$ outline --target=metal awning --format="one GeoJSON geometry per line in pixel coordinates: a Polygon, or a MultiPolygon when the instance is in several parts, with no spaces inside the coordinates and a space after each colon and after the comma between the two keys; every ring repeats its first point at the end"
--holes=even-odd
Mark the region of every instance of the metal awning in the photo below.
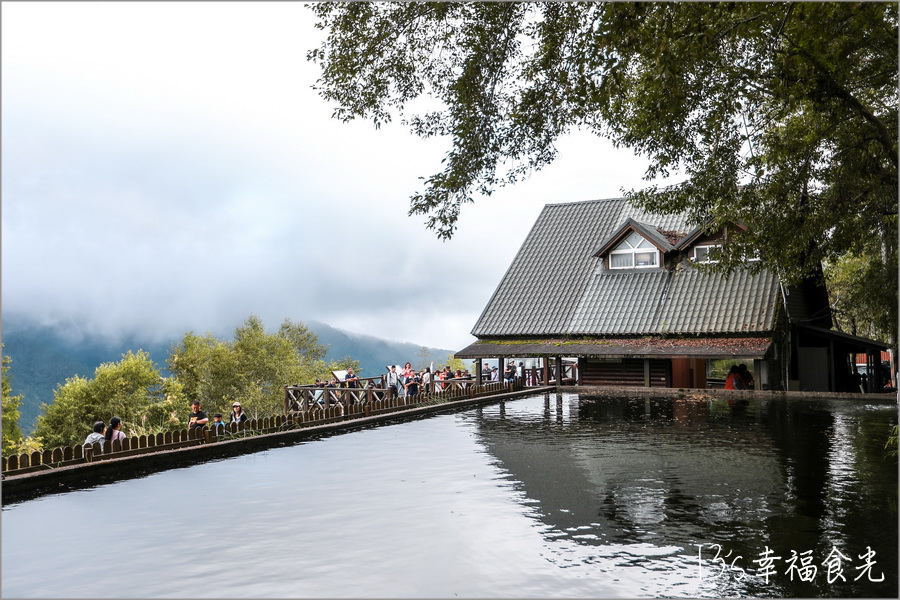
{"type": "Polygon", "coordinates": [[[861,337],[833,330],[802,324],[797,324],[797,329],[824,339],[830,340],[853,348],[860,353],[869,352],[878,352],[890,349],[889,345],[879,341],[861,337]]]}
{"type": "Polygon", "coordinates": [[[700,358],[715,359],[732,358],[763,359],[773,343],[771,338],[747,337],[715,338],[711,337],[689,338],[675,338],[643,337],[643,338],[556,340],[480,340],[455,353],[456,358],[539,357],[555,356],[576,357],[632,358],[700,358]]]}

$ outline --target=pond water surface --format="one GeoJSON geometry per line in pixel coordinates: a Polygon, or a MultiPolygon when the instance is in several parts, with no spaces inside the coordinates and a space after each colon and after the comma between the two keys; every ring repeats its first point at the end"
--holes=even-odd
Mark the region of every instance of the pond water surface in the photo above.
{"type": "Polygon", "coordinates": [[[897,417],[897,404],[846,400],[758,400],[729,404],[727,400],[623,399],[550,394],[342,434],[249,455],[201,464],[7,506],[2,511],[2,597],[19,597],[591,597],[897,597],[897,464],[883,459],[882,446],[897,417]]]}

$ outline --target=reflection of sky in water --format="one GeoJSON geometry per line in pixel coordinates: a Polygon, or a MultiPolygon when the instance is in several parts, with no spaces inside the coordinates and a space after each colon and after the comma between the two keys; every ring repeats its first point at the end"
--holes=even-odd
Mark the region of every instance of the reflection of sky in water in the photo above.
{"type": "MultiPolygon", "coordinates": [[[[3,512],[2,596],[7,597],[527,597],[587,597],[779,595],[781,586],[754,587],[721,578],[698,578],[697,544],[718,542],[745,552],[782,526],[798,526],[790,513],[788,471],[803,468],[802,457],[783,456],[774,434],[759,423],[781,418],[756,405],[739,418],[715,405],[642,415],[644,404],[622,411],[598,412],[568,396],[558,405],[553,395],[548,404],[540,397],[363,431],[186,468],[6,507],[3,512]]],[[[870,476],[883,476],[884,464],[872,466],[845,444],[858,443],[857,412],[834,420],[828,494],[827,531],[836,534],[846,531],[855,506],[838,498],[846,487],[835,482],[867,467],[870,476]]],[[[868,502],[865,487],[855,487],[852,503],[868,502]]],[[[703,556],[707,570],[713,555],[706,549],[703,556]]],[[[856,589],[837,588],[835,597],[856,589]]]]}
{"type": "Polygon", "coordinates": [[[846,541],[845,532],[841,531],[840,525],[849,512],[850,505],[856,498],[854,486],[858,484],[858,477],[856,463],[856,454],[853,443],[856,432],[852,431],[853,423],[845,415],[834,415],[834,423],[831,433],[831,449],[828,456],[827,494],[829,501],[829,513],[823,518],[823,524],[829,543],[841,545],[846,541]]]}

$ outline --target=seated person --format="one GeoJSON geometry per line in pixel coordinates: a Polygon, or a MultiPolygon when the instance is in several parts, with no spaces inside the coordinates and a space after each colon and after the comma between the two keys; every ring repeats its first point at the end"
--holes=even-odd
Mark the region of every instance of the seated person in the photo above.
{"type": "Polygon", "coordinates": [[[242,406],[240,402],[234,402],[232,406],[232,412],[230,416],[230,423],[242,423],[248,420],[247,414],[243,411],[242,406]]]}
{"type": "Polygon", "coordinates": [[[91,446],[95,443],[100,443],[101,449],[105,446],[105,437],[104,433],[105,429],[105,423],[102,421],[96,421],[93,426],[93,431],[88,435],[83,444],[86,446],[91,446]]]}
{"type": "Polygon", "coordinates": [[[740,378],[743,385],[742,389],[754,389],[754,378],[745,364],[740,364],[738,367],[738,374],[740,378]]]}
{"type": "Polygon", "coordinates": [[[225,431],[225,423],[222,419],[221,413],[217,413],[213,415],[213,420],[210,424],[211,430],[217,435],[224,435],[225,431]]]}
{"type": "Polygon", "coordinates": [[[194,400],[192,403],[192,411],[189,416],[189,430],[204,429],[209,420],[207,413],[201,410],[200,409],[201,404],[199,400],[194,400]]]}
{"type": "Polygon", "coordinates": [[[736,390],[737,389],[746,389],[746,385],[740,375],[739,369],[737,365],[732,365],[726,378],[724,389],[736,390]]]}

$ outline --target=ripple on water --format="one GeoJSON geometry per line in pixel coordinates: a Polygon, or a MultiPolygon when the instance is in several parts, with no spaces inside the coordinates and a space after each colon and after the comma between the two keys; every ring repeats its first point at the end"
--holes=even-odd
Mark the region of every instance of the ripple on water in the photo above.
{"type": "Polygon", "coordinates": [[[896,407],[833,402],[762,402],[732,408],[723,401],[593,399],[567,395],[536,397],[346,434],[5,507],[3,514],[2,594],[17,597],[129,597],[194,595],[216,597],[539,597],[896,596],[896,504],[891,514],[888,500],[897,490],[896,469],[884,464],[873,438],[896,413],[896,407]],[[823,551],[833,542],[856,555],[872,545],[888,575],[880,586],[800,587],[783,578],[764,585],[728,577],[710,578],[712,543],[748,558],[768,545],[789,556],[791,547],[823,551]],[[103,551],[102,561],[84,548],[99,530],[111,530],[122,551],[103,551]],[[113,573],[116,587],[97,587],[113,573]]]}

